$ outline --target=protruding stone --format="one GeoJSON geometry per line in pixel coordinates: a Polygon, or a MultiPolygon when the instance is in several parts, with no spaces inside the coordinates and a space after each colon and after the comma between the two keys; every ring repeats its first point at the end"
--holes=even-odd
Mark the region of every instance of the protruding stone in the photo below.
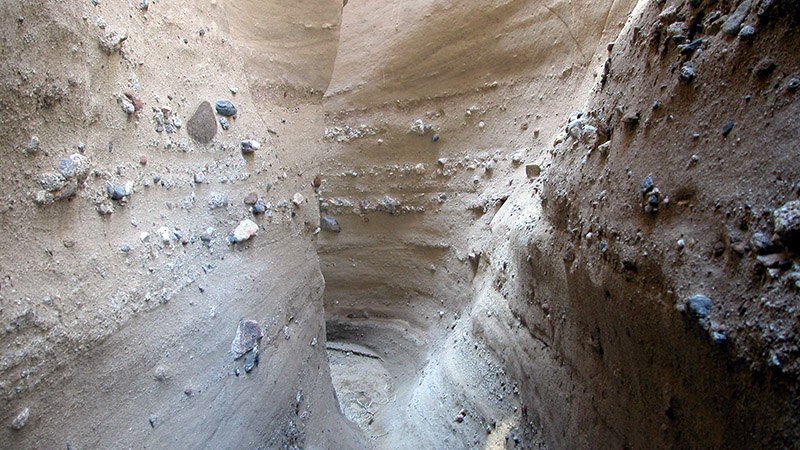
{"type": "Polygon", "coordinates": [[[687,64],[680,68],[680,79],[685,83],[691,83],[694,79],[696,77],[696,73],[692,64],[687,64]]]}
{"type": "Polygon", "coordinates": [[[757,254],[761,255],[764,254],[768,254],[776,252],[778,249],[776,245],[772,242],[772,238],[768,234],[759,232],[753,235],[750,240],[750,244],[757,254]]]}
{"type": "Polygon", "coordinates": [[[161,226],[157,231],[158,234],[163,244],[169,244],[172,238],[172,233],[168,227],[164,226],[161,226]]]}
{"type": "Polygon", "coordinates": [[[66,182],[65,178],[59,173],[45,173],[40,176],[40,184],[42,188],[46,191],[51,192],[57,191],[65,186],[66,182]]]}
{"type": "Polygon", "coordinates": [[[321,216],[320,221],[320,227],[324,230],[331,232],[335,232],[337,233],[341,232],[341,228],[337,220],[333,218],[325,216],[321,216]]]}
{"type": "Polygon", "coordinates": [[[216,112],[222,116],[230,117],[236,115],[238,111],[236,107],[230,101],[226,100],[219,100],[215,102],[215,106],[216,112]]]}
{"type": "Polygon", "coordinates": [[[410,128],[410,132],[420,135],[425,135],[430,131],[431,127],[430,125],[426,125],[421,119],[416,119],[410,128]]]}
{"type": "Polygon", "coordinates": [[[786,245],[795,249],[800,245],[800,200],[795,200],[786,203],[773,213],[774,219],[774,227],[775,231],[786,245]]]}
{"type": "Polygon", "coordinates": [[[305,202],[305,198],[302,194],[298,192],[299,193],[295,193],[292,199],[292,203],[296,206],[300,206],[305,202]]]}
{"type": "Polygon", "coordinates": [[[217,124],[213,110],[209,101],[205,101],[200,104],[195,112],[187,122],[187,132],[191,138],[199,143],[204,144],[210,143],[217,131],[217,124]]]}
{"type": "Polygon", "coordinates": [[[29,418],[30,414],[30,410],[26,407],[15,417],[11,423],[11,428],[15,430],[19,430],[23,428],[29,418]]]}
{"type": "Polygon", "coordinates": [[[696,295],[686,300],[686,304],[687,312],[693,317],[697,319],[702,326],[708,325],[708,316],[710,315],[713,303],[711,299],[703,295],[696,295]]]}
{"type": "Polygon", "coordinates": [[[241,221],[234,231],[233,237],[235,240],[235,242],[241,242],[249,239],[257,234],[258,229],[258,225],[249,219],[246,219],[241,221]]]}
{"type": "Polygon", "coordinates": [[[228,196],[225,194],[216,192],[212,192],[209,197],[208,204],[209,208],[213,210],[220,208],[227,207],[228,203],[228,196]]]}
{"type": "Polygon", "coordinates": [[[535,164],[530,164],[525,166],[526,172],[526,176],[529,178],[534,178],[538,177],[541,173],[541,168],[539,165],[535,164]]]}
{"type": "Polygon", "coordinates": [[[169,371],[167,367],[159,365],[154,369],[153,373],[153,377],[156,381],[163,382],[167,381],[170,377],[169,371]]]}
{"type": "Polygon", "coordinates": [[[641,189],[642,196],[646,196],[654,187],[654,183],[651,176],[649,175],[645,177],[644,177],[641,183],[640,184],[640,191],[641,189]]]}
{"type": "Polygon", "coordinates": [[[244,367],[245,373],[250,373],[254,367],[258,366],[259,362],[258,351],[258,345],[255,345],[247,354],[245,360],[244,367]]]}
{"type": "Polygon", "coordinates": [[[236,334],[231,344],[231,352],[234,356],[234,359],[238,359],[252,349],[256,347],[258,340],[264,336],[261,328],[257,321],[253,320],[241,320],[237,327],[236,334]]]}
{"type": "Polygon", "coordinates": [[[740,31],[743,22],[750,10],[751,6],[751,0],[744,0],[727,19],[722,26],[722,31],[731,36],[737,36],[740,31]]]}
{"type": "Polygon", "coordinates": [[[267,208],[265,203],[262,199],[258,199],[254,205],[252,207],[252,213],[258,215],[258,214],[262,214],[266,211],[266,207],[267,208]]]}
{"type": "Polygon", "coordinates": [[[261,148],[261,143],[254,140],[249,139],[247,140],[242,140],[240,146],[241,144],[241,151],[246,154],[253,153],[261,148]]]}
{"type": "Polygon", "coordinates": [[[250,192],[250,193],[246,195],[244,199],[244,203],[251,206],[255,204],[258,200],[258,194],[254,192],[250,192]]]}

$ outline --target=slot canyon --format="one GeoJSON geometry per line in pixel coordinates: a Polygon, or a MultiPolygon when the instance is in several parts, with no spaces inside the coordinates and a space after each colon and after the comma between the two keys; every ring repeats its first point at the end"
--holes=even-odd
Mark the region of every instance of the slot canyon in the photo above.
{"type": "Polygon", "coordinates": [[[1,0],[0,118],[0,372],[0,449],[800,449],[800,58],[800,2],[793,0],[406,0],[29,0],[1,0]]]}

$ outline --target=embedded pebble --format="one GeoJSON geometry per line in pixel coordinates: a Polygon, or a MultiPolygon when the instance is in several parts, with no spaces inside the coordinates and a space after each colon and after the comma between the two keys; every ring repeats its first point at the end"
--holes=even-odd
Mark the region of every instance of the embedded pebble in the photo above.
{"type": "Polygon", "coordinates": [[[187,122],[187,132],[191,138],[199,143],[204,144],[210,143],[217,131],[217,123],[211,105],[208,101],[203,101],[197,108],[195,112],[187,122]]]}
{"type": "Polygon", "coordinates": [[[227,207],[228,203],[228,198],[227,194],[216,192],[212,192],[209,197],[208,204],[209,208],[213,210],[220,208],[227,207]]]}
{"type": "Polygon", "coordinates": [[[66,181],[64,177],[59,173],[45,173],[40,176],[40,184],[42,188],[46,191],[51,192],[59,190],[66,185],[66,181]]]}
{"type": "Polygon", "coordinates": [[[726,136],[731,132],[735,125],[735,122],[731,121],[724,126],[721,133],[724,136],[726,136]]]}
{"type": "Polygon", "coordinates": [[[680,70],[680,78],[682,82],[690,83],[696,76],[694,68],[691,64],[685,64],[680,70]]]}
{"type": "Polygon", "coordinates": [[[15,430],[19,430],[23,428],[29,418],[30,414],[30,410],[26,407],[15,417],[11,423],[11,428],[15,430]]]}
{"type": "Polygon", "coordinates": [[[766,254],[773,253],[779,249],[774,245],[770,236],[765,233],[760,233],[760,232],[753,235],[750,240],[750,244],[754,250],[758,254],[766,254]]]}
{"type": "Polygon", "coordinates": [[[262,199],[258,199],[252,207],[252,210],[253,214],[262,214],[267,210],[266,205],[262,199]]]}
{"type": "Polygon", "coordinates": [[[230,101],[224,100],[219,100],[215,102],[215,110],[219,115],[228,117],[236,115],[238,111],[236,107],[230,101]]]}
{"type": "Polygon", "coordinates": [[[258,366],[259,362],[258,351],[258,345],[255,345],[251,351],[247,353],[245,360],[244,367],[245,373],[250,373],[254,367],[258,366]]]}
{"type": "Polygon", "coordinates": [[[341,232],[341,228],[337,220],[333,218],[326,216],[321,216],[320,221],[320,225],[321,229],[331,232],[335,232],[337,233],[341,232]]]}
{"type": "Polygon", "coordinates": [[[258,196],[256,192],[251,192],[246,195],[244,199],[244,203],[251,206],[255,204],[258,200],[258,196]]]}
{"type": "Polygon", "coordinates": [[[771,58],[765,57],[755,66],[754,70],[756,75],[761,78],[765,78],[769,76],[776,69],[777,65],[771,58]]]}
{"type": "Polygon", "coordinates": [[[292,199],[292,204],[293,202],[295,206],[300,206],[305,200],[304,196],[301,193],[297,192],[299,193],[295,193],[292,199]]]}
{"type": "Polygon", "coordinates": [[[130,115],[134,114],[136,110],[134,104],[128,100],[124,98],[120,98],[119,100],[120,106],[123,112],[124,112],[128,115],[130,115]]]}
{"type": "Polygon", "coordinates": [[[155,368],[153,373],[153,377],[156,381],[163,382],[167,381],[170,377],[168,369],[164,366],[159,365],[155,368]]]}
{"type": "Polygon", "coordinates": [[[722,31],[731,36],[736,36],[740,31],[743,22],[750,10],[751,4],[751,0],[744,0],[727,19],[722,26],[722,31]]]}
{"type": "Polygon", "coordinates": [[[26,146],[26,151],[31,154],[34,153],[38,150],[39,144],[40,142],[38,137],[36,136],[32,136],[29,142],[26,146]]]}
{"type": "Polygon", "coordinates": [[[263,333],[261,328],[257,321],[253,320],[241,320],[238,324],[235,336],[231,344],[230,352],[234,355],[234,359],[237,359],[257,346],[257,341],[263,337],[263,333]]]}
{"type": "Polygon", "coordinates": [[[756,32],[755,28],[749,25],[747,25],[742,27],[738,34],[738,37],[743,40],[748,40],[752,38],[755,34],[756,32]]]}
{"type": "Polygon", "coordinates": [[[193,179],[195,183],[200,184],[204,182],[205,180],[205,176],[203,172],[196,172],[193,177],[193,179]]]}
{"type": "Polygon", "coordinates": [[[219,119],[219,123],[222,129],[224,130],[228,130],[230,125],[229,120],[225,117],[220,117],[219,119]]]}
{"type": "Polygon", "coordinates": [[[242,140],[240,146],[241,144],[241,149],[242,153],[249,154],[247,153],[252,153],[261,148],[261,144],[257,141],[247,139],[249,140],[242,140]]]}
{"type": "Polygon", "coordinates": [[[258,229],[258,225],[248,219],[244,219],[246,220],[241,221],[234,231],[233,237],[235,240],[235,242],[241,242],[249,239],[253,236],[257,234],[258,229]]]}
{"type": "Polygon", "coordinates": [[[651,176],[649,175],[645,177],[644,177],[641,183],[640,184],[640,188],[642,195],[643,196],[644,196],[654,188],[654,183],[651,176]]]}
{"type": "Polygon", "coordinates": [[[410,128],[410,132],[416,134],[420,135],[424,135],[428,133],[431,129],[431,125],[427,125],[420,119],[416,119],[410,128]]]}
{"type": "Polygon", "coordinates": [[[172,234],[169,228],[165,226],[161,226],[157,231],[158,234],[161,239],[162,243],[166,243],[165,244],[170,242],[172,238],[172,234]]]}
{"type": "Polygon", "coordinates": [[[785,243],[793,247],[800,244],[800,200],[795,200],[784,204],[773,213],[775,231],[785,243]]]}
{"type": "Polygon", "coordinates": [[[690,315],[697,319],[702,326],[708,325],[708,317],[710,314],[712,306],[712,300],[704,295],[696,295],[686,300],[686,306],[690,315]]]}

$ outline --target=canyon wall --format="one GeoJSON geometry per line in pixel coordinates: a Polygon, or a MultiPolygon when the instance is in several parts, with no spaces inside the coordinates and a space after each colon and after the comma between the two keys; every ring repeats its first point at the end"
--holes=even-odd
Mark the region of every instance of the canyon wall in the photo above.
{"type": "Polygon", "coordinates": [[[800,64],[792,51],[800,45],[798,2],[780,0],[460,2],[442,0],[265,2],[256,0],[35,2],[1,2],[0,143],[6,163],[0,166],[0,224],[5,238],[0,246],[0,447],[7,448],[797,448],[798,436],[798,247],[800,228],[798,140],[800,64]]]}
{"type": "Polygon", "coordinates": [[[323,131],[321,97],[334,66],[341,2],[305,2],[290,10],[278,2],[118,2],[88,1],[2,2],[2,133],[2,246],[0,262],[0,392],[1,448],[351,448],[360,446],[356,432],[339,414],[327,369],[322,304],[324,285],[317,259],[313,232],[319,219],[313,195],[311,159],[323,131]],[[246,356],[235,361],[230,348],[240,320],[257,320],[264,335],[258,343],[258,366],[245,372],[246,356]],[[235,228],[247,219],[257,226],[257,235],[233,244],[235,228]],[[211,110],[219,99],[231,101],[237,113],[229,118],[211,110]],[[250,154],[243,152],[242,140],[255,140],[261,148],[250,154]],[[281,22],[280,39],[265,30],[281,22]],[[251,192],[262,202],[250,206],[244,201],[251,192]],[[213,105],[193,120],[204,100],[213,105]],[[296,193],[310,200],[292,203],[296,193]],[[269,54],[269,64],[256,56],[269,54]],[[278,9],[286,15],[265,14],[278,9]]]}

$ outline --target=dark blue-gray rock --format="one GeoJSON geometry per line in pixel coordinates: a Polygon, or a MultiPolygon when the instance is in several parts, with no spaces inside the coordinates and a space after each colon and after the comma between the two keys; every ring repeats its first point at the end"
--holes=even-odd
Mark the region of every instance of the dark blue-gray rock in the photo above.
{"type": "Polygon", "coordinates": [[[787,85],[787,90],[791,92],[792,92],[800,88],[800,78],[792,78],[787,85]]]}
{"type": "Polygon", "coordinates": [[[266,205],[262,199],[258,199],[254,205],[252,207],[252,212],[257,215],[259,214],[263,214],[266,210],[266,205]]]}
{"type": "Polygon", "coordinates": [[[731,36],[736,36],[740,31],[743,22],[750,10],[751,6],[751,0],[744,0],[727,19],[722,26],[722,31],[731,36]]]}
{"type": "Polygon", "coordinates": [[[61,175],[66,179],[72,178],[75,174],[75,164],[73,160],[69,158],[64,158],[59,162],[58,166],[58,170],[61,175]]]}
{"type": "Polygon", "coordinates": [[[794,200],[787,203],[775,210],[773,214],[775,231],[787,246],[797,249],[800,242],[800,200],[794,200]]]}
{"type": "Polygon", "coordinates": [[[700,48],[704,41],[702,38],[701,39],[697,39],[688,44],[683,44],[678,46],[681,55],[689,56],[693,55],[696,50],[700,48]]]}
{"type": "Polygon", "coordinates": [[[649,174],[648,176],[644,177],[640,185],[641,193],[643,197],[654,188],[654,183],[652,178],[649,174]]]}
{"type": "Polygon", "coordinates": [[[341,227],[336,219],[326,216],[321,216],[320,223],[320,228],[327,231],[339,233],[341,231],[341,227]]]}
{"type": "Polygon", "coordinates": [[[711,333],[711,338],[714,343],[721,346],[726,344],[728,339],[726,335],[724,333],[715,331],[711,333]]]}
{"type": "Polygon", "coordinates": [[[119,250],[125,253],[129,252],[132,249],[127,245],[122,245],[119,250]]]}
{"type": "Polygon", "coordinates": [[[773,244],[771,237],[765,233],[760,233],[760,232],[753,235],[750,240],[750,244],[755,252],[760,255],[773,253],[779,250],[777,246],[773,244]]]}
{"type": "Polygon", "coordinates": [[[731,132],[735,125],[735,121],[731,121],[724,126],[721,133],[724,136],[726,136],[731,132]]]}
{"type": "Polygon", "coordinates": [[[757,11],[757,17],[761,17],[769,13],[772,8],[779,0],[762,0],[757,11]]]}
{"type": "Polygon", "coordinates": [[[752,39],[756,32],[755,28],[751,26],[747,25],[747,26],[742,27],[738,34],[738,37],[743,40],[748,40],[752,39]]]}
{"type": "Polygon", "coordinates": [[[219,100],[215,102],[215,107],[216,111],[219,115],[228,117],[236,115],[238,111],[236,107],[230,101],[226,100],[219,100]]]}
{"type": "Polygon", "coordinates": [[[257,344],[251,351],[246,354],[244,366],[245,373],[250,373],[254,367],[258,366],[259,363],[258,348],[257,344]]]}
{"type": "Polygon", "coordinates": [[[116,200],[120,200],[125,197],[126,193],[125,189],[123,187],[119,186],[115,186],[110,196],[111,199],[116,200]]]}
{"type": "Polygon", "coordinates": [[[712,300],[706,296],[700,295],[696,295],[686,300],[686,307],[687,311],[693,318],[697,319],[701,326],[705,327],[708,323],[708,318],[710,314],[712,306],[712,300]]]}
{"type": "Polygon", "coordinates": [[[204,144],[210,143],[217,131],[217,125],[215,116],[211,104],[207,101],[203,101],[197,108],[195,112],[187,122],[187,132],[191,138],[199,143],[204,144]]]}
{"type": "Polygon", "coordinates": [[[648,201],[648,205],[654,210],[658,209],[659,203],[659,196],[654,194],[649,196],[648,201]]]}
{"type": "Polygon", "coordinates": [[[686,83],[690,83],[696,76],[695,70],[691,64],[685,64],[680,70],[680,80],[686,83]]]}
{"type": "Polygon", "coordinates": [[[439,139],[439,135],[436,133],[434,133],[431,139],[433,143],[434,142],[437,142],[439,139]]]}
{"type": "Polygon", "coordinates": [[[754,70],[756,75],[761,78],[765,78],[772,74],[777,66],[775,62],[769,57],[765,57],[755,66],[754,70]]]}

